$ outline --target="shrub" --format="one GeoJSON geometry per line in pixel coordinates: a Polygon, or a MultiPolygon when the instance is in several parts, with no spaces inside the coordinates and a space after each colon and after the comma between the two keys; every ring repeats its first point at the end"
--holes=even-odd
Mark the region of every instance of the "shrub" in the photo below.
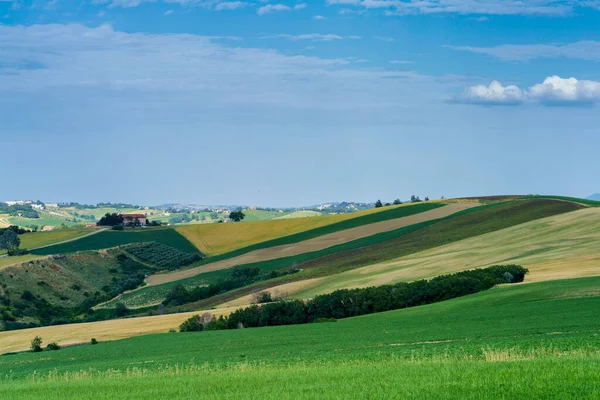
{"type": "Polygon", "coordinates": [[[110,229],[117,231],[123,231],[124,229],[124,225],[120,224],[119,225],[115,225],[110,229]]]}
{"type": "Polygon", "coordinates": [[[41,352],[42,350],[42,338],[38,336],[36,336],[31,342],[31,350],[34,352],[41,352]]]}
{"type": "Polygon", "coordinates": [[[129,310],[124,304],[119,302],[119,303],[116,304],[115,309],[115,316],[118,317],[126,316],[129,312],[129,310]]]}
{"type": "Polygon", "coordinates": [[[198,315],[196,315],[191,317],[185,321],[180,325],[180,332],[198,332],[204,330],[204,326],[202,318],[198,315]]]}
{"type": "Polygon", "coordinates": [[[51,351],[56,351],[61,349],[61,347],[55,342],[53,342],[47,345],[47,349],[51,351]]]}
{"type": "Polygon", "coordinates": [[[92,338],[90,342],[91,345],[95,345],[99,343],[98,342],[96,338],[92,338]]]}
{"type": "Polygon", "coordinates": [[[253,298],[253,303],[257,304],[274,302],[272,296],[270,292],[262,291],[264,292],[260,292],[254,293],[253,298]]]}

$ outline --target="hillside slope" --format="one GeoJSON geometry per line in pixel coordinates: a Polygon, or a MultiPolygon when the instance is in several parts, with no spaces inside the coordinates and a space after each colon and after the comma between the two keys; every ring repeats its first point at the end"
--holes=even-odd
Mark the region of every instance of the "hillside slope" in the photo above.
{"type": "MultiPolygon", "coordinates": [[[[403,257],[316,279],[279,286],[273,289],[300,298],[305,298],[341,288],[361,287],[427,278],[470,268],[484,267],[496,264],[516,263],[524,266],[530,270],[527,281],[537,281],[600,275],[600,213],[599,208],[588,208],[537,220],[403,257]]],[[[227,304],[246,304],[248,297],[243,297],[227,304]]]]}
{"type": "Polygon", "coordinates": [[[380,233],[398,229],[421,222],[443,218],[471,207],[470,205],[456,204],[440,207],[423,204],[397,209],[399,211],[405,211],[401,214],[396,211],[397,215],[409,215],[402,217],[382,221],[334,232],[296,243],[282,245],[255,250],[237,257],[211,263],[190,269],[168,273],[152,275],[148,279],[148,286],[164,284],[192,277],[202,273],[230,268],[234,266],[264,261],[316,251],[380,233]]]}

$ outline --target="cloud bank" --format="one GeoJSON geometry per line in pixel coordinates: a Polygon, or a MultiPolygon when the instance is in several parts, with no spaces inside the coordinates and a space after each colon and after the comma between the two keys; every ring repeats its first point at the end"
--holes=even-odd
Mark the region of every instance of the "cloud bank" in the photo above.
{"type": "Polygon", "coordinates": [[[525,1],[505,0],[413,0],[409,1],[399,0],[327,0],[327,4],[334,5],[351,6],[374,10],[378,9],[382,10],[388,15],[424,14],[445,13],[468,14],[507,15],[530,15],[563,16],[572,14],[577,8],[584,7],[599,8],[600,1],[596,0],[581,1],[577,0],[529,0],[525,1]]]}
{"type": "Polygon", "coordinates": [[[558,76],[552,76],[545,79],[543,83],[534,85],[525,91],[515,85],[503,86],[499,81],[494,81],[487,86],[479,85],[467,88],[463,93],[454,97],[452,101],[458,103],[481,105],[515,105],[527,103],[538,103],[544,105],[588,105],[600,102],[600,82],[585,80],[579,80],[575,78],[562,78],[558,76]]]}

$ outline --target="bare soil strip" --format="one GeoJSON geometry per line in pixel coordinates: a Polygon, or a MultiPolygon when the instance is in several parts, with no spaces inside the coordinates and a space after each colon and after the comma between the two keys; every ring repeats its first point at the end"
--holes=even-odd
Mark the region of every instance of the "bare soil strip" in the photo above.
{"type": "Polygon", "coordinates": [[[297,243],[256,250],[237,257],[185,270],[162,274],[157,274],[149,276],[147,281],[148,285],[159,285],[195,276],[202,273],[229,268],[240,265],[286,257],[320,250],[351,241],[380,233],[394,230],[419,223],[446,217],[472,207],[472,204],[451,204],[418,214],[391,220],[384,221],[341,231],[297,243]]]}

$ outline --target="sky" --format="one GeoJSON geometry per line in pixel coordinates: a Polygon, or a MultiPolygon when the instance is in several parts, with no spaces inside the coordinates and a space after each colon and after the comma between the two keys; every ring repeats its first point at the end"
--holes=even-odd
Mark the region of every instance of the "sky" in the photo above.
{"type": "Polygon", "coordinates": [[[236,204],[267,206],[300,206],[335,201],[365,201],[407,199],[413,194],[430,198],[504,194],[557,194],[585,197],[600,190],[598,154],[600,133],[600,0],[257,0],[253,1],[193,0],[0,0],[0,150],[2,157],[0,200],[29,199],[91,203],[106,201],[154,205],[163,203],[236,204]]]}

